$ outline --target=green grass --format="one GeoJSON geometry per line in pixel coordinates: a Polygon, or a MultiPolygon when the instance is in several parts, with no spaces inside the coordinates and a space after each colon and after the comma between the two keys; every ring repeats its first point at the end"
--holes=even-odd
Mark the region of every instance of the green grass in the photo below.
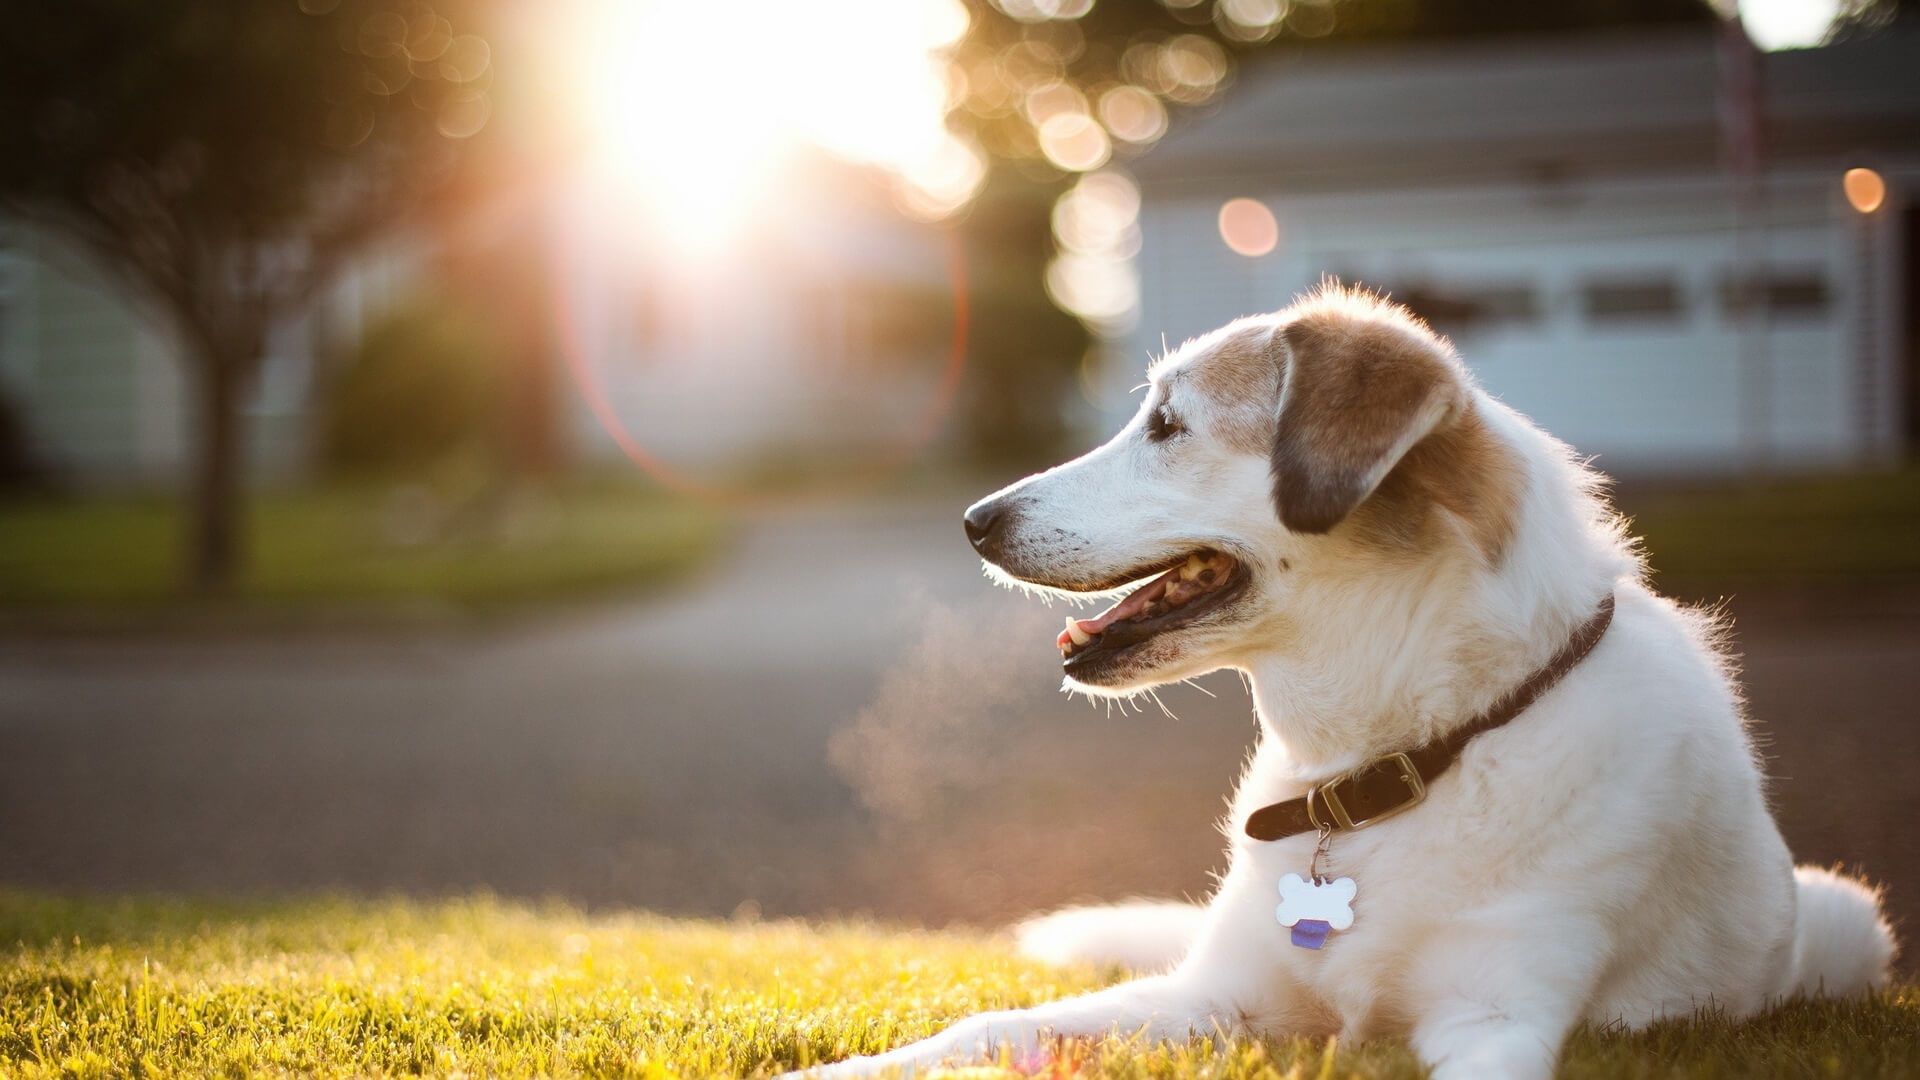
{"type": "Polygon", "coordinates": [[[1920,578],[1920,465],[1899,471],[1817,477],[1623,498],[1622,505],[1634,518],[1634,531],[1644,537],[1652,565],[1667,580],[1730,582],[1872,582],[1895,578],[1920,578]]]}
{"type": "MultiPolygon", "coordinates": [[[[217,904],[151,900],[78,901],[0,891],[0,1077],[92,1076],[740,1076],[892,1047],[980,1009],[1025,1005],[1098,986],[1110,973],[1052,972],[1016,960],[1000,942],[968,934],[884,931],[867,926],[734,925],[630,915],[589,916],[561,906],[529,907],[481,899],[426,904],[335,900],[217,904]]],[[[1907,990],[1861,1004],[1795,1004],[1741,1025],[1710,1017],[1637,1034],[1582,1032],[1570,1044],[1562,1074],[1569,1077],[1920,1077],[1920,994],[1907,990]]],[[[1051,1069],[1047,1080],[1173,1078],[1255,1080],[1307,1077],[1411,1078],[1422,1072],[1402,1043],[1388,1041],[1348,1047],[1306,1040],[1240,1041],[1218,1048],[1207,1044],[1106,1050],[1074,1068],[1051,1069]]]]}
{"type": "MultiPolygon", "coordinates": [[[[409,508],[388,489],[361,487],[261,495],[248,506],[248,560],[238,596],[227,607],[259,612],[315,609],[484,610],[652,583],[695,567],[714,551],[723,531],[717,515],[704,507],[629,485],[577,480],[521,492],[509,498],[409,508]]],[[[154,498],[0,503],[0,604],[17,610],[152,611],[177,608],[182,600],[182,511],[177,501],[154,498]]]]}

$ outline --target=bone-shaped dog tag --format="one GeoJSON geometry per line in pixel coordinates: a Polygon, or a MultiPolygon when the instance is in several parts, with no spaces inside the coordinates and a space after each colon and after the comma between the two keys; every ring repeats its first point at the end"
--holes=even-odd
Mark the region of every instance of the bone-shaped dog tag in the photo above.
{"type": "Polygon", "coordinates": [[[1292,929],[1292,943],[1299,947],[1318,950],[1324,946],[1329,930],[1345,930],[1353,924],[1352,901],[1357,891],[1356,882],[1345,877],[1321,883],[1306,880],[1292,872],[1279,879],[1278,887],[1282,900],[1275,913],[1280,924],[1292,929]]]}

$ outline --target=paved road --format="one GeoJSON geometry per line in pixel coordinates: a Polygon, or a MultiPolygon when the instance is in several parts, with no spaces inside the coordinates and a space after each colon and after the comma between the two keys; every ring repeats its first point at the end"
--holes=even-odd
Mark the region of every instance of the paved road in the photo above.
{"type": "Polygon", "coordinates": [[[704,579],[643,605],[606,608],[539,625],[484,632],[180,640],[11,640],[0,644],[0,880],[63,886],[205,890],[349,889],[427,891],[478,887],[706,912],[750,900],[781,910],[866,907],[858,895],[838,896],[835,870],[852,837],[872,828],[853,787],[827,761],[828,738],[874,701],[884,673],[917,645],[925,618],[943,618],[987,634],[1021,626],[1030,640],[1027,688],[1042,708],[1056,708],[1048,618],[981,579],[949,502],[865,504],[765,516],[704,579]]]}
{"type": "MultiPolygon", "coordinates": [[[[1050,642],[1059,614],[984,583],[959,534],[956,499],[931,499],[790,511],[758,517],[713,572],[667,596],[504,629],[352,637],[11,640],[0,642],[0,882],[60,888],[270,892],[323,889],[430,894],[473,889],[692,913],[872,913],[885,918],[992,923],[1067,898],[1201,891],[1220,847],[1211,827],[1252,731],[1248,701],[1230,676],[1164,695],[1179,719],[1105,711],[1061,696],[1050,642]]],[[[1897,910],[1920,915],[1920,626],[1898,603],[1875,614],[1806,610],[1737,599],[1753,711],[1778,777],[1775,802],[1803,859],[1861,864],[1892,883],[1897,910]]]]}

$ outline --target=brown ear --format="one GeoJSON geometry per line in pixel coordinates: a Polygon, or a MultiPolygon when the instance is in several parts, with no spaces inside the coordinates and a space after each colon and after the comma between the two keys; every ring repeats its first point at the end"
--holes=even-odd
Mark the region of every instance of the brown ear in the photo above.
{"type": "Polygon", "coordinates": [[[1368,497],[1405,453],[1465,404],[1465,381],[1447,346],[1401,308],[1349,296],[1344,304],[1317,304],[1281,328],[1276,336],[1287,359],[1271,456],[1274,500],[1280,521],[1293,532],[1325,533],[1344,520],[1368,497]]]}

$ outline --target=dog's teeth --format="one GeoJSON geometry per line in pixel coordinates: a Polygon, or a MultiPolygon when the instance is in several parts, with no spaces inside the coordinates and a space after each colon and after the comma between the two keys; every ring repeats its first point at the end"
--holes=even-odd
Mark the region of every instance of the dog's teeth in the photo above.
{"type": "Polygon", "coordinates": [[[1193,580],[1205,569],[1209,566],[1209,561],[1201,559],[1199,555],[1192,553],[1182,569],[1180,575],[1183,580],[1193,580]]]}
{"type": "Polygon", "coordinates": [[[1092,640],[1092,635],[1080,627],[1079,621],[1071,617],[1066,618],[1065,630],[1073,645],[1078,646],[1085,645],[1092,640]]]}

